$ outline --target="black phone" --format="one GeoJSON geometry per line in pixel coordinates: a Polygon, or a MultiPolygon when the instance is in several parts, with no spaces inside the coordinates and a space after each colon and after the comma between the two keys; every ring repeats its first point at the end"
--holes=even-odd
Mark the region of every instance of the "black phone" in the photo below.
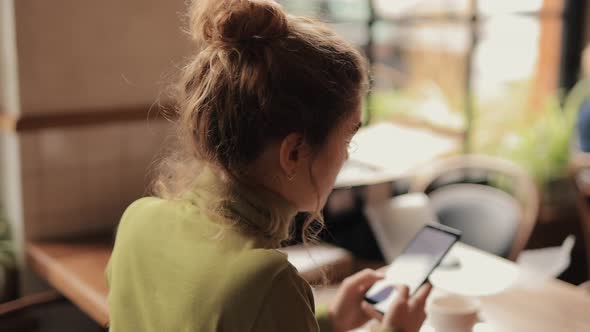
{"type": "Polygon", "coordinates": [[[429,224],[424,226],[409,243],[399,256],[397,257],[387,269],[385,278],[377,282],[369,289],[365,295],[365,301],[373,305],[376,309],[382,313],[386,312],[394,299],[395,285],[405,285],[409,287],[410,294],[415,293],[428,279],[430,275],[440,263],[451,248],[461,237],[461,231],[439,224],[429,224]]]}

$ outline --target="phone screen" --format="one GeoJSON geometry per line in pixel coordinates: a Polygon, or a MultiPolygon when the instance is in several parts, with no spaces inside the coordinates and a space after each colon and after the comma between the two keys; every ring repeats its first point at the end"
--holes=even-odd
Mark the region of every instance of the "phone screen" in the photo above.
{"type": "Polygon", "coordinates": [[[365,300],[374,305],[375,309],[385,313],[395,298],[394,293],[395,292],[394,285],[405,285],[409,287],[410,294],[413,294],[428,278],[430,274],[438,265],[442,259],[455,242],[459,239],[460,235],[459,231],[443,228],[439,226],[428,225],[421,229],[415,237],[404,250],[394,261],[387,270],[385,278],[374,284],[365,295],[365,300]]]}

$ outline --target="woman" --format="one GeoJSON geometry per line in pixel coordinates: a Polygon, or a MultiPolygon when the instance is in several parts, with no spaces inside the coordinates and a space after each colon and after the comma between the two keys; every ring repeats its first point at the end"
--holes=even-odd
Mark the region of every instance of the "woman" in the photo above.
{"type": "Polygon", "coordinates": [[[583,99],[580,104],[577,116],[577,126],[580,150],[583,152],[590,152],[590,98],[588,95],[588,85],[590,85],[590,45],[587,45],[583,50],[581,59],[582,75],[581,80],[576,85],[577,89],[573,89],[572,91],[581,90],[583,89],[585,94],[583,99]]]}
{"type": "Polygon", "coordinates": [[[389,312],[383,317],[363,301],[364,292],[382,276],[368,269],[346,279],[330,308],[315,315],[313,296],[310,287],[277,249],[288,238],[293,218],[297,212],[309,212],[311,216],[304,228],[309,237],[321,209],[347,156],[347,146],[361,123],[361,106],[367,83],[365,61],[356,50],[322,25],[306,18],[287,16],[275,2],[242,0],[201,1],[191,4],[189,29],[201,48],[184,70],[179,97],[179,129],[181,141],[187,145],[186,154],[165,159],[155,188],[159,197],[143,198],[133,203],[123,214],[107,273],[110,288],[109,303],[112,331],[345,331],[358,327],[372,318],[380,319],[383,329],[400,329],[406,332],[418,331],[425,317],[423,306],[431,286],[424,286],[413,298],[409,298],[407,288],[400,286],[397,300],[389,312]]]}

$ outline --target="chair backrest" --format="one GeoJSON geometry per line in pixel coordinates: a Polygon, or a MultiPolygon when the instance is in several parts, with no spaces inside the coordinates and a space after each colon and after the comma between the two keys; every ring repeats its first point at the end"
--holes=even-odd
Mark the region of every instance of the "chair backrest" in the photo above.
{"type": "Polygon", "coordinates": [[[446,185],[429,193],[431,205],[437,216],[440,223],[462,231],[462,242],[502,257],[508,257],[520,222],[520,214],[521,208],[514,198],[503,191],[492,187],[478,184],[462,183],[446,185]]]}
{"type": "MultiPolygon", "coordinates": [[[[587,261],[590,262],[590,153],[575,153],[570,160],[570,181],[572,182],[575,194],[577,208],[580,215],[580,224],[585,245],[587,261]]],[[[587,263],[588,275],[590,277],[590,264],[587,263]]]]}
{"type": "Polygon", "coordinates": [[[438,221],[453,227],[459,227],[464,233],[463,241],[480,248],[510,259],[515,260],[526,245],[537,219],[539,206],[539,195],[535,183],[525,170],[509,161],[490,156],[470,154],[450,157],[436,161],[417,171],[411,186],[411,192],[423,192],[429,194],[433,206],[438,216],[446,219],[438,221]],[[496,184],[509,187],[508,192],[490,186],[492,178],[498,180],[496,184]],[[440,183],[445,177],[452,178],[451,184],[440,183]],[[433,188],[438,182],[439,188],[433,188]],[[461,218],[456,214],[462,214],[461,218]]]}

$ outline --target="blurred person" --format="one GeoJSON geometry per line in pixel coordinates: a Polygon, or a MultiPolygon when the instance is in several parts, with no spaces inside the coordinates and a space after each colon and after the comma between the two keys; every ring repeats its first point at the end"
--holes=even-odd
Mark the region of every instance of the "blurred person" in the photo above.
{"type": "MultiPolygon", "coordinates": [[[[578,132],[580,149],[584,152],[590,152],[590,98],[586,98],[582,103],[578,112],[577,128],[578,132]]],[[[582,71],[582,81],[586,81],[590,80],[590,45],[587,45],[583,51],[581,59],[582,71]]]]}
{"type": "Polygon", "coordinates": [[[157,196],[139,199],[127,208],[119,225],[113,253],[106,271],[109,289],[110,332],[133,331],[347,331],[363,325],[371,318],[380,319],[382,330],[417,332],[425,319],[424,304],[432,286],[426,284],[411,298],[405,286],[400,286],[396,302],[384,316],[363,301],[364,293],[382,276],[374,270],[364,270],[344,280],[331,306],[316,313],[311,286],[300,277],[285,255],[276,250],[288,237],[296,212],[308,212],[310,216],[304,226],[305,238],[314,238],[322,224],[321,210],[347,157],[348,144],[361,124],[361,106],[367,87],[367,66],[359,52],[320,23],[302,17],[286,15],[280,6],[272,1],[254,0],[201,1],[189,5],[190,32],[200,48],[183,70],[178,97],[178,151],[161,160],[154,190],[157,196]]]}

